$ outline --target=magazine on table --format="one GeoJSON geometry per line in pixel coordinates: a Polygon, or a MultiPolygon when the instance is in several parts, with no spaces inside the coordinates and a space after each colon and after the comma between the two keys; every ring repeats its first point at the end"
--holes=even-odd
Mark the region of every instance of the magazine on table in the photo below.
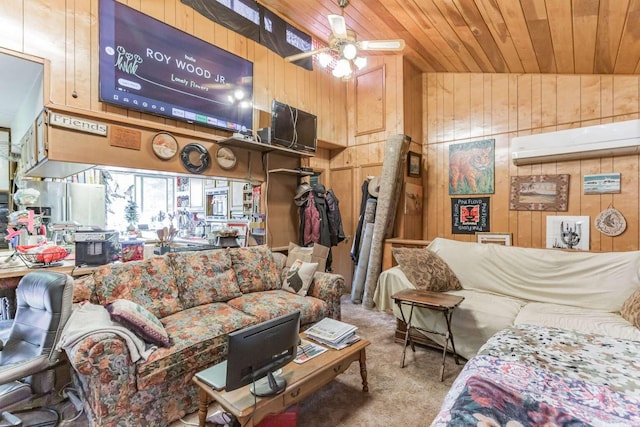
{"type": "Polygon", "coordinates": [[[357,329],[356,326],[330,318],[324,318],[305,331],[310,338],[327,343],[337,344],[349,336],[353,335],[357,329]]]}
{"type": "Polygon", "coordinates": [[[302,339],[300,344],[298,346],[296,359],[293,361],[300,364],[306,362],[328,350],[324,347],[307,340],[302,339]]]}
{"type": "Polygon", "coordinates": [[[336,342],[329,342],[322,340],[318,338],[310,337],[311,339],[336,350],[340,350],[358,341],[362,338],[354,333],[350,334],[345,337],[340,341],[336,342]]]}

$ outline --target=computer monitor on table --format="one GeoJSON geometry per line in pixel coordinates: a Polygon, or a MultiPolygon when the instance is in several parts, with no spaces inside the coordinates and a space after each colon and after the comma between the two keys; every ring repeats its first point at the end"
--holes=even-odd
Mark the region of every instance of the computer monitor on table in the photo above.
{"type": "Polygon", "coordinates": [[[273,374],[274,372],[294,360],[297,354],[297,348],[299,341],[300,312],[296,311],[249,327],[229,334],[226,381],[225,390],[231,391],[248,384],[252,384],[251,391],[255,396],[269,396],[283,392],[286,387],[286,380],[281,376],[273,374]]]}

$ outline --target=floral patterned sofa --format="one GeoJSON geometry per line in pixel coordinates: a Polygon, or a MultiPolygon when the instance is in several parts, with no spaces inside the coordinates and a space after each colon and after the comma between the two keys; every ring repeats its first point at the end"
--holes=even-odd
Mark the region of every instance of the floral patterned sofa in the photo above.
{"type": "Polygon", "coordinates": [[[305,297],[281,289],[286,257],[278,253],[274,254],[265,246],[204,251],[171,253],[141,261],[102,266],[82,282],[89,301],[95,304],[106,305],[119,298],[134,301],[156,315],[169,335],[171,346],[158,348],[147,359],[132,363],[126,342],[114,333],[96,332],[66,349],[72,368],[73,381],[80,393],[91,425],[108,426],[166,425],[197,409],[197,387],[191,380],[195,373],[224,359],[226,355],[226,337],[228,333],[271,318],[297,310],[301,311],[301,329],[325,317],[340,318],[340,298],[344,291],[344,279],[340,275],[317,272],[305,297]]]}

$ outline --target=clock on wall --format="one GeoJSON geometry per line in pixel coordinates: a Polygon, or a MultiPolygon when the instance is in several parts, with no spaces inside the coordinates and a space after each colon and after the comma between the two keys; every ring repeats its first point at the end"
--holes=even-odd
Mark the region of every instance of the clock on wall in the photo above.
{"type": "Polygon", "coordinates": [[[216,152],[215,158],[216,162],[220,168],[227,170],[232,169],[236,166],[237,160],[235,153],[231,149],[227,147],[220,147],[216,152]]]}

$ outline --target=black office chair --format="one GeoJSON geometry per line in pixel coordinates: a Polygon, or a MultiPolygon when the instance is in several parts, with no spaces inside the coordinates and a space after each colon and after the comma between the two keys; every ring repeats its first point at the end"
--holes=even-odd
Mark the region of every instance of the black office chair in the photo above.
{"type": "Polygon", "coordinates": [[[0,414],[0,425],[18,425],[15,416],[6,413],[12,411],[16,414],[36,398],[43,398],[44,404],[49,404],[55,396],[55,381],[54,368],[60,361],[61,352],[55,349],[63,328],[72,310],[73,280],[71,276],[61,273],[41,270],[28,273],[20,281],[16,290],[16,312],[7,341],[0,348],[0,414]]]}

